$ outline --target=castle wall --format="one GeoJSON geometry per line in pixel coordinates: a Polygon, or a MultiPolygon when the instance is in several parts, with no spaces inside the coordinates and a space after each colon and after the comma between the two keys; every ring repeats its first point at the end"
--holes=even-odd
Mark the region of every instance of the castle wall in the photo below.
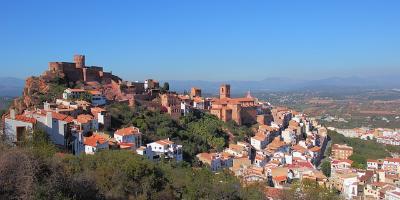
{"type": "Polygon", "coordinates": [[[232,104],[228,106],[232,109],[232,120],[233,120],[239,125],[241,125],[242,124],[241,113],[242,108],[240,104],[232,104]]]}
{"type": "Polygon", "coordinates": [[[68,80],[76,82],[77,81],[82,81],[83,79],[83,74],[81,69],[77,69],[75,63],[63,62],[50,62],[49,65],[49,71],[50,71],[54,73],[63,73],[68,80]]]}
{"type": "Polygon", "coordinates": [[[241,114],[240,112],[242,123],[245,124],[253,124],[257,123],[257,112],[255,107],[243,107],[241,110],[241,114]]]}
{"type": "Polygon", "coordinates": [[[112,75],[112,73],[106,72],[103,71],[103,67],[93,66],[89,67],[85,67],[85,55],[74,55],[74,62],[49,62],[49,73],[63,73],[68,80],[68,81],[75,82],[79,81],[84,82],[82,81],[88,82],[95,81],[100,82],[111,83],[111,80],[117,81],[122,79],[117,76],[112,75]]]}
{"type": "Polygon", "coordinates": [[[95,81],[99,82],[101,81],[100,72],[102,72],[103,68],[99,67],[89,67],[87,68],[83,68],[83,77],[84,81],[90,82],[91,81],[95,81]]]}

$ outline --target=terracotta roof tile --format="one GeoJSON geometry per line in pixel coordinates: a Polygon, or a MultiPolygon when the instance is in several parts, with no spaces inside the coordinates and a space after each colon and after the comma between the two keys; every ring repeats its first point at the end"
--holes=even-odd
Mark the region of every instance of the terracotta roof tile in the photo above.
{"type": "Polygon", "coordinates": [[[93,134],[92,136],[88,137],[84,137],[84,144],[89,146],[96,147],[99,142],[99,144],[103,144],[107,142],[108,142],[107,138],[104,138],[104,137],[97,134],[93,134]]]}
{"type": "Polygon", "coordinates": [[[35,118],[27,117],[23,115],[16,115],[15,118],[15,120],[24,122],[29,123],[35,124],[37,121],[35,118]]]}
{"type": "Polygon", "coordinates": [[[167,144],[171,145],[175,143],[167,139],[163,139],[165,140],[159,140],[154,142],[161,145],[167,145],[167,144]]]}
{"type": "Polygon", "coordinates": [[[86,114],[80,114],[82,115],[78,115],[76,119],[77,122],[81,124],[89,123],[90,121],[94,119],[94,117],[90,115],[86,114]]]}
{"type": "Polygon", "coordinates": [[[119,129],[113,134],[115,134],[123,136],[131,135],[140,134],[140,132],[138,128],[132,126],[130,127],[119,129]]]}

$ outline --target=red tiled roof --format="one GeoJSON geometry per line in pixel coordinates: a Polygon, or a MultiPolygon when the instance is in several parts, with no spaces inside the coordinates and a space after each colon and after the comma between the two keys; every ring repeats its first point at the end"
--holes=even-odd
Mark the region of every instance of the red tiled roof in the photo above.
{"type": "Polygon", "coordinates": [[[203,98],[199,97],[194,97],[193,100],[194,102],[199,103],[203,102],[205,100],[203,98]]]}
{"type": "Polygon", "coordinates": [[[95,86],[99,85],[99,82],[95,81],[88,81],[90,82],[85,82],[85,84],[91,86],[95,86]]]}
{"type": "Polygon", "coordinates": [[[289,169],[290,168],[308,168],[313,169],[314,167],[311,162],[308,161],[298,160],[292,164],[287,165],[289,169]]]}
{"type": "Polygon", "coordinates": [[[133,147],[136,145],[133,143],[119,143],[120,148],[123,149],[128,149],[133,147]]]}
{"type": "Polygon", "coordinates": [[[293,145],[292,148],[293,150],[303,153],[306,151],[306,148],[303,147],[299,145],[293,145]]]}
{"type": "Polygon", "coordinates": [[[349,146],[348,146],[345,144],[340,144],[342,145],[338,144],[333,144],[332,147],[333,152],[335,150],[353,150],[353,148],[349,146]]]}
{"type": "Polygon", "coordinates": [[[212,160],[216,158],[216,154],[214,153],[200,153],[196,156],[198,157],[200,161],[209,163],[210,164],[212,160]]]}
{"type": "Polygon", "coordinates": [[[370,184],[373,186],[380,187],[382,187],[388,183],[380,182],[374,182],[370,184]]]}
{"type": "Polygon", "coordinates": [[[61,113],[52,112],[52,116],[53,118],[61,121],[65,121],[69,123],[73,121],[73,117],[68,115],[60,114],[61,113]]]}
{"type": "Polygon", "coordinates": [[[353,161],[348,159],[344,159],[342,160],[334,160],[333,159],[332,164],[337,164],[343,162],[347,163],[351,165],[353,162],[353,161]]]}
{"type": "MultiPolygon", "coordinates": [[[[35,118],[27,117],[23,115],[16,115],[15,118],[16,121],[21,121],[23,122],[35,124],[37,121],[35,118]]],[[[9,118],[9,116],[6,117],[9,118]]]]}
{"type": "Polygon", "coordinates": [[[107,111],[103,108],[97,107],[93,107],[92,109],[91,107],[91,112],[102,112],[107,111]]]}
{"type": "Polygon", "coordinates": [[[116,134],[122,136],[132,135],[136,134],[140,134],[139,129],[135,127],[132,126],[130,127],[119,129],[113,134],[116,134]]]}
{"type": "Polygon", "coordinates": [[[106,112],[106,110],[102,108],[98,107],[93,107],[95,108],[91,108],[91,112],[93,116],[97,119],[98,117],[98,113],[105,112],[106,112]]]}
{"type": "Polygon", "coordinates": [[[255,160],[264,160],[264,157],[261,155],[258,154],[255,156],[255,160]]]}
{"type": "Polygon", "coordinates": [[[278,128],[269,126],[267,125],[259,125],[259,129],[261,129],[273,132],[278,130],[278,128]]]}
{"type": "Polygon", "coordinates": [[[43,116],[44,116],[49,112],[51,112],[53,120],[54,119],[58,119],[56,120],[64,121],[69,123],[73,122],[74,118],[71,116],[55,112],[51,111],[40,110],[36,113],[43,116]]]}
{"type": "Polygon", "coordinates": [[[392,162],[400,162],[400,158],[391,158],[387,157],[389,158],[385,158],[385,161],[392,162]]]}
{"type": "Polygon", "coordinates": [[[279,182],[286,181],[287,180],[287,176],[275,176],[277,177],[273,177],[273,179],[279,182]]]}
{"type": "Polygon", "coordinates": [[[84,140],[84,144],[89,146],[96,147],[97,145],[98,144],[96,143],[103,144],[107,142],[106,138],[103,137],[99,135],[95,134],[93,134],[93,135],[89,137],[85,137],[84,140]]]}
{"type": "Polygon", "coordinates": [[[93,116],[86,114],[80,114],[82,115],[78,115],[76,119],[77,122],[83,124],[87,123],[91,120],[93,120],[93,116]]]}
{"type": "Polygon", "coordinates": [[[92,95],[100,95],[103,94],[99,91],[97,90],[89,90],[91,91],[87,91],[92,95]]]}
{"type": "Polygon", "coordinates": [[[264,141],[266,139],[266,135],[260,134],[257,134],[251,138],[259,141],[264,141]]]}
{"type": "Polygon", "coordinates": [[[85,90],[83,89],[74,89],[68,88],[69,91],[74,92],[85,92],[85,90]]]}
{"type": "Polygon", "coordinates": [[[313,147],[309,149],[309,150],[313,152],[318,152],[322,149],[320,147],[316,146],[313,147]]]}
{"type": "Polygon", "coordinates": [[[170,145],[175,143],[167,139],[163,139],[165,140],[159,140],[154,142],[157,143],[161,145],[163,145],[170,144],[170,145]]]}

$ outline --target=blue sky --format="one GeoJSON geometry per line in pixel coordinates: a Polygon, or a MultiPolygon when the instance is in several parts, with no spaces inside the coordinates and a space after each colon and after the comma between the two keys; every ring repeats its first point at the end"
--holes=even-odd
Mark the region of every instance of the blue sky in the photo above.
{"type": "Polygon", "coordinates": [[[259,80],[270,77],[287,77],[299,79],[315,79],[336,76],[378,76],[400,74],[400,1],[339,0],[331,1],[265,1],[224,0],[180,1],[168,0],[150,1],[104,1],[86,0],[50,1],[34,0],[11,0],[0,2],[0,42],[1,76],[23,77],[39,74],[46,69],[48,61],[71,61],[73,54],[86,54],[86,64],[104,66],[106,70],[130,80],[140,80],[150,77],[162,80],[259,80]]]}

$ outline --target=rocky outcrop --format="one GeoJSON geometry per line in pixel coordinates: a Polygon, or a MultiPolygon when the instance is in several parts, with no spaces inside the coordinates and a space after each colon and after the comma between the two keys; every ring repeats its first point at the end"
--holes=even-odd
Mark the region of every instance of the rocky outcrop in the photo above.
{"type": "Polygon", "coordinates": [[[102,67],[90,66],[91,67],[85,66],[85,57],[82,55],[75,55],[73,63],[69,62],[50,62],[48,70],[44,71],[42,75],[38,77],[31,77],[27,78],[25,84],[22,96],[14,100],[13,104],[10,106],[13,108],[19,113],[21,113],[25,110],[37,107],[42,107],[43,101],[54,101],[55,98],[60,98],[64,89],[69,88],[79,88],[84,87],[85,84],[90,83],[97,83],[108,99],[114,100],[117,99],[124,99],[120,86],[122,79],[108,72],[104,72],[102,67]]]}
{"type": "Polygon", "coordinates": [[[30,77],[26,79],[24,88],[22,96],[14,100],[12,107],[13,108],[20,113],[25,109],[40,106],[42,103],[42,97],[48,93],[49,89],[49,85],[43,77],[42,76],[40,77],[30,77]]]}

